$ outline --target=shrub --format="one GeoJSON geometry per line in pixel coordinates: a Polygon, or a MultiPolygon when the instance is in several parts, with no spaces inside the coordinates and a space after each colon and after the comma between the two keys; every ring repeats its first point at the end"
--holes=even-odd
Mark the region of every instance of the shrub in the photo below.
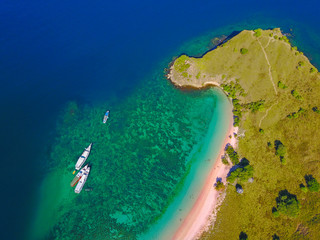
{"type": "Polygon", "coordinates": [[[318,107],[313,107],[312,110],[316,113],[320,114],[320,109],[319,111],[318,107]]]}
{"type": "Polygon", "coordinates": [[[292,96],[299,100],[303,100],[302,96],[295,90],[292,90],[291,93],[292,96]]]}
{"type": "Polygon", "coordinates": [[[308,188],[303,184],[300,184],[300,187],[301,191],[305,193],[308,192],[308,188]]]}
{"type": "Polygon", "coordinates": [[[312,73],[316,72],[316,69],[312,67],[311,69],[310,67],[310,73],[312,73]]]}
{"type": "Polygon", "coordinates": [[[281,89],[286,89],[287,87],[285,84],[280,81],[278,83],[278,87],[281,89]]]}
{"type": "Polygon", "coordinates": [[[303,61],[299,61],[298,64],[298,66],[304,66],[305,64],[303,61]]]}
{"type": "Polygon", "coordinates": [[[280,240],[280,237],[278,235],[274,234],[272,237],[272,240],[280,240]]]}
{"type": "Polygon", "coordinates": [[[218,180],[220,181],[217,181],[216,185],[215,183],[215,189],[218,191],[223,190],[225,187],[222,181],[218,180]]]}
{"type": "Polygon", "coordinates": [[[275,34],[274,39],[278,39],[278,36],[276,35],[275,34]]]}
{"type": "Polygon", "coordinates": [[[258,29],[254,30],[254,33],[255,31],[254,36],[258,37],[261,36],[262,30],[263,29],[258,29]]]}
{"type": "Polygon", "coordinates": [[[284,157],[280,157],[280,161],[282,165],[286,165],[287,163],[286,158],[284,157]]]}
{"type": "Polygon", "coordinates": [[[293,119],[291,118],[295,119],[299,117],[304,113],[306,112],[306,110],[302,108],[301,108],[297,111],[299,112],[294,112],[288,115],[287,117],[291,119],[293,119]]]}
{"type": "Polygon", "coordinates": [[[248,237],[246,233],[242,232],[241,232],[239,236],[239,240],[248,240],[248,237]]]}
{"type": "Polygon", "coordinates": [[[254,113],[258,111],[263,111],[264,109],[264,103],[265,101],[263,100],[259,100],[261,101],[253,102],[246,104],[246,107],[250,110],[251,110],[252,113],[254,113]]]}
{"type": "Polygon", "coordinates": [[[238,154],[231,145],[229,145],[226,150],[227,153],[232,163],[235,165],[239,163],[239,158],[238,154]]]}
{"type": "Polygon", "coordinates": [[[305,178],[307,184],[307,188],[308,188],[310,192],[318,192],[320,189],[320,185],[315,178],[311,175],[306,175],[305,178]]]}
{"type": "Polygon", "coordinates": [[[286,156],[286,151],[287,151],[285,146],[283,145],[281,141],[277,140],[275,142],[275,147],[276,153],[275,153],[276,155],[284,158],[285,154],[286,156]]]}
{"type": "Polygon", "coordinates": [[[275,210],[273,210],[272,213],[275,218],[278,218],[280,215],[279,211],[275,210]]]}
{"type": "Polygon", "coordinates": [[[263,129],[260,128],[259,131],[259,133],[264,134],[265,133],[263,129]]]}
{"type": "Polygon", "coordinates": [[[225,165],[229,165],[229,164],[228,160],[224,157],[222,159],[222,163],[225,165]]]}
{"type": "Polygon", "coordinates": [[[273,33],[270,33],[269,36],[272,37],[273,37],[273,33]]]}
{"type": "Polygon", "coordinates": [[[241,48],[240,51],[241,54],[245,54],[248,53],[248,49],[244,48],[241,48]]]}
{"type": "Polygon", "coordinates": [[[296,46],[294,47],[290,48],[295,51],[297,51],[297,47],[296,46]]]}

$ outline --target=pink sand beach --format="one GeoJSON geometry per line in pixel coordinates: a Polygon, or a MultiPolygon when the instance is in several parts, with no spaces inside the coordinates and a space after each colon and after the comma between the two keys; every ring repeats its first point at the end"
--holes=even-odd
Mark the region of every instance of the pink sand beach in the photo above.
{"type": "Polygon", "coordinates": [[[189,213],[173,236],[173,239],[177,240],[181,240],[194,239],[200,236],[201,234],[209,225],[214,223],[214,217],[212,218],[213,211],[218,207],[221,200],[224,200],[219,198],[221,192],[217,191],[213,186],[217,178],[221,178],[224,183],[226,183],[226,177],[232,165],[224,165],[221,160],[221,159],[225,152],[224,149],[227,144],[231,144],[235,149],[237,142],[236,138],[233,133],[237,133],[238,129],[233,127],[232,122],[229,127],[229,133],[226,138],[224,142],[223,146],[217,159],[207,178],[205,183],[198,198],[189,213]]]}

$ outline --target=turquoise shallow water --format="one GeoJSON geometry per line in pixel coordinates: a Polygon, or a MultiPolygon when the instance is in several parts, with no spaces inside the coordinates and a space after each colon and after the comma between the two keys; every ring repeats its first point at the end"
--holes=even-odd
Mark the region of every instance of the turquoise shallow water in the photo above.
{"type": "Polygon", "coordinates": [[[224,140],[227,135],[231,121],[232,107],[230,102],[222,91],[217,89],[212,91],[212,95],[211,98],[207,98],[203,104],[210,105],[211,103],[214,112],[213,116],[209,123],[205,137],[194,146],[193,151],[190,152],[186,160],[190,163],[188,175],[185,177],[184,184],[175,198],[159,221],[155,224],[144,234],[140,236],[140,239],[170,239],[186,217],[195,203],[208,176],[221,150],[224,140]]]}
{"type": "MultiPolygon", "coordinates": [[[[163,78],[162,74],[154,74],[151,81],[122,102],[115,105],[112,101],[97,102],[93,105],[83,105],[71,101],[62,113],[57,127],[58,135],[51,151],[49,164],[50,172],[43,184],[41,202],[35,221],[33,238],[40,238],[44,236],[56,239],[69,239],[73,238],[92,239],[92,235],[99,239],[116,239],[124,237],[132,240],[145,231],[160,219],[156,228],[162,228],[163,222],[168,223],[173,209],[180,208],[185,215],[195,199],[207,173],[214,161],[211,157],[212,152],[218,151],[227,129],[226,116],[230,108],[230,103],[221,91],[214,90],[182,92],[176,89],[163,78]],[[83,192],[76,196],[69,184],[73,177],[72,173],[75,162],[83,147],[87,146],[92,141],[94,145],[88,161],[93,164],[86,186],[93,188],[92,192],[83,192]],[[106,108],[110,109],[110,119],[105,126],[101,121],[106,108]],[[194,195],[192,202],[183,197],[186,192],[194,195]]],[[[177,227],[176,219],[172,219],[177,227]]]]}

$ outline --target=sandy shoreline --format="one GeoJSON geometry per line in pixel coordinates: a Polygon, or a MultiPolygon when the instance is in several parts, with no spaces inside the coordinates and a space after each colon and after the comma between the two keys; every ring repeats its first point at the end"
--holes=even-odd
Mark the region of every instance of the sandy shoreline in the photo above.
{"type": "Polygon", "coordinates": [[[231,144],[232,146],[236,147],[237,141],[235,137],[234,138],[234,133],[237,133],[238,129],[233,127],[232,114],[231,114],[228,134],[225,139],[222,149],[220,149],[220,152],[213,167],[210,172],[209,176],[207,178],[199,196],[188,215],[175,233],[172,239],[179,240],[195,239],[200,236],[203,231],[214,221],[215,217],[212,215],[214,211],[218,207],[221,200],[219,202],[219,197],[221,192],[215,190],[213,186],[216,182],[217,178],[221,178],[224,183],[226,182],[226,177],[232,165],[224,165],[221,160],[221,158],[225,153],[224,149],[227,144],[231,144]],[[232,138],[228,137],[232,135],[232,138]]]}

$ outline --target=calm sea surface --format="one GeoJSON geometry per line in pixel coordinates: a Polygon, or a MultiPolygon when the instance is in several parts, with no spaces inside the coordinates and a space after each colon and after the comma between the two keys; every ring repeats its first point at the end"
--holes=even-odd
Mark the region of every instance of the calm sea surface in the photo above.
{"type": "Polygon", "coordinates": [[[145,231],[162,216],[179,189],[188,170],[188,157],[195,145],[205,140],[208,126],[215,113],[219,93],[214,91],[192,92],[181,92],[171,86],[163,76],[163,71],[174,56],[184,53],[198,56],[213,47],[210,40],[221,35],[244,29],[281,27],[284,31],[292,35],[291,42],[307,55],[315,66],[320,67],[320,3],[316,1],[211,1],[207,0],[163,1],[12,1],[2,0],[0,4],[0,103],[1,111],[0,126],[2,151],[1,162],[1,239],[47,238],[52,239],[77,239],[80,232],[91,232],[95,238],[132,238],[145,231]],[[75,196],[69,186],[75,161],[82,151],[91,142],[95,142],[90,160],[94,166],[87,183],[94,191],[75,196]],[[111,109],[111,118],[107,125],[101,125],[101,118],[106,109],[111,109]]]}

